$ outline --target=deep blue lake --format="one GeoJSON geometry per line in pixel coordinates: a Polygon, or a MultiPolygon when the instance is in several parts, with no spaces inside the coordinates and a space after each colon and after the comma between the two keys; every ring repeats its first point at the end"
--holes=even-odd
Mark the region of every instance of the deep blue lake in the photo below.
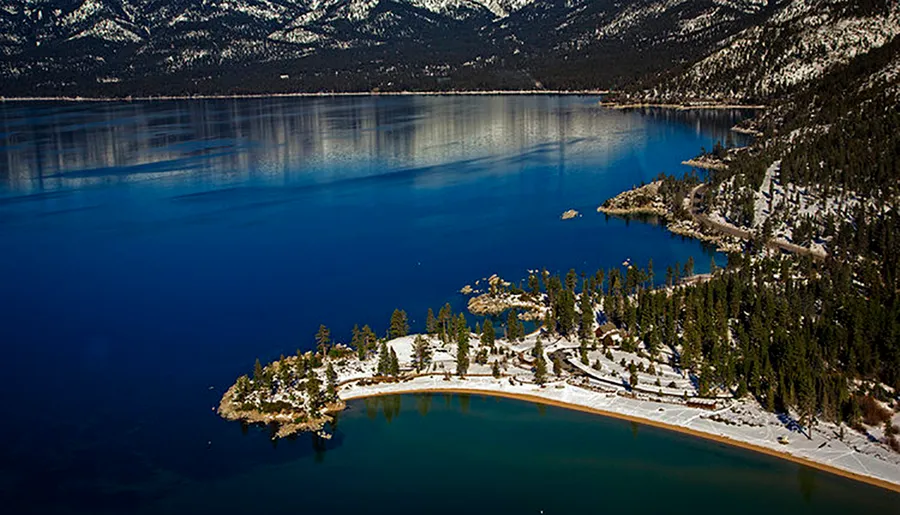
{"type": "MultiPolygon", "coordinates": [[[[458,288],[494,273],[518,281],[532,268],[593,270],[652,260],[657,274],[692,257],[699,272],[725,260],[697,242],[672,236],[660,227],[606,217],[594,211],[604,199],[658,175],[689,171],[679,163],[729,136],[729,128],[747,112],[614,111],[598,108],[594,97],[481,96],[312,98],[105,103],[0,103],[0,324],[4,369],[0,499],[17,513],[248,513],[295,513],[318,507],[352,514],[373,506],[400,512],[457,512],[482,501],[485,512],[577,512],[627,506],[621,478],[639,479],[679,500],[685,511],[711,489],[747,498],[739,511],[762,498],[799,508],[850,509],[850,492],[865,492],[875,507],[897,506],[898,496],[773,459],[643,427],[633,436],[628,424],[510,401],[435,402],[426,417],[412,396],[389,425],[382,405],[369,417],[362,402],[341,418],[339,436],[318,451],[309,436],[272,445],[265,430],[226,423],[211,412],[223,390],[252,364],[311,347],[320,322],[345,339],[356,322],[384,331],[393,308],[405,308],[420,328],[428,307],[465,305],[458,288]],[[574,207],[584,216],[563,223],[559,214],[574,207]],[[604,442],[624,441],[609,458],[604,442]],[[559,476],[565,470],[577,480],[567,485],[559,476]],[[516,435],[493,453],[495,444],[511,433],[516,435]]],[[[635,510],[651,512],[666,496],[640,500],[635,510]]]]}

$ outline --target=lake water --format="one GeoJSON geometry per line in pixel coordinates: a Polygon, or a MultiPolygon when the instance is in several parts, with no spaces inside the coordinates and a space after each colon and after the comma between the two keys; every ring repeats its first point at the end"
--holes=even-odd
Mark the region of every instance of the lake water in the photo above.
{"type": "MultiPolygon", "coordinates": [[[[488,498],[485,511],[518,513],[557,507],[571,510],[624,506],[623,478],[639,479],[686,507],[731,493],[753,501],[784,485],[769,499],[795,506],[848,506],[849,492],[866,491],[877,502],[897,502],[896,496],[780,461],[642,427],[634,439],[627,424],[548,408],[543,416],[531,404],[472,400],[470,410],[434,402],[426,418],[415,415],[413,398],[405,398],[401,415],[386,425],[383,413],[371,421],[359,404],[342,418],[339,433],[326,453],[315,452],[308,436],[271,446],[266,432],[220,421],[211,410],[224,389],[254,362],[312,347],[316,327],[325,322],[338,337],[347,337],[354,322],[384,331],[393,308],[405,308],[420,329],[427,307],[465,306],[458,288],[493,273],[518,281],[531,268],[592,270],[652,260],[659,277],[668,265],[694,258],[698,272],[708,268],[713,252],[696,242],[672,236],[657,226],[605,218],[594,210],[606,198],[663,172],[684,173],[681,161],[725,138],[743,112],[626,112],[598,109],[595,97],[381,97],[54,104],[0,103],[0,322],[5,374],[0,396],[7,416],[0,433],[0,493],[18,513],[237,512],[249,507],[292,514],[325,503],[336,512],[355,512],[373,504],[403,512],[460,510],[488,498]],[[564,223],[559,214],[574,207],[584,216],[564,223]],[[577,479],[565,484],[558,474],[566,469],[577,479]],[[430,477],[416,471],[427,464],[430,477]]],[[[663,494],[639,503],[661,503],[663,494]]]]}

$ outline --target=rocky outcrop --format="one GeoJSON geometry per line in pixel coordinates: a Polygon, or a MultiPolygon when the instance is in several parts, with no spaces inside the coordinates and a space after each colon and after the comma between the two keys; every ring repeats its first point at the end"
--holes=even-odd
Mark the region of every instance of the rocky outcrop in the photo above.
{"type": "Polygon", "coordinates": [[[277,425],[278,429],[275,436],[281,438],[302,432],[313,432],[322,430],[326,424],[333,420],[332,415],[346,408],[346,404],[341,400],[325,404],[321,409],[319,416],[310,417],[305,411],[285,410],[274,412],[264,412],[257,408],[235,402],[235,384],[225,392],[220,402],[218,413],[222,418],[232,421],[241,421],[252,424],[277,425]]]}
{"type": "Polygon", "coordinates": [[[496,316],[510,309],[518,309],[523,310],[527,313],[522,317],[527,320],[533,319],[541,310],[541,306],[536,302],[530,299],[527,294],[516,295],[507,293],[497,294],[486,293],[470,299],[467,306],[470,313],[477,316],[496,316]]]}
{"type": "Polygon", "coordinates": [[[597,210],[598,212],[611,215],[634,215],[638,214],[663,216],[667,217],[669,213],[659,192],[660,180],[622,193],[604,202],[597,210]]]}
{"type": "Polygon", "coordinates": [[[567,220],[575,218],[579,216],[579,212],[575,209],[571,209],[566,211],[561,215],[561,219],[563,220],[567,220]]]}
{"type": "Polygon", "coordinates": [[[689,160],[682,161],[682,164],[688,166],[699,169],[712,170],[725,170],[728,168],[728,164],[724,161],[712,156],[700,156],[689,160]]]}

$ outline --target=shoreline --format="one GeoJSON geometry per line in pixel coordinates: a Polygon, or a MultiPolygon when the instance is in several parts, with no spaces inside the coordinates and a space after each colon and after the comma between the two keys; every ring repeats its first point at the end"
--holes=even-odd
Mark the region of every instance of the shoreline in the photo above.
{"type": "Polygon", "coordinates": [[[610,94],[611,90],[492,90],[476,91],[400,91],[336,92],[309,92],[275,93],[173,95],[135,95],[120,97],[59,96],[15,97],[8,97],[0,96],[0,103],[11,102],[47,102],[51,101],[66,102],[121,102],[144,101],[202,100],[243,99],[285,98],[320,98],[343,97],[396,96],[513,96],[517,95],[576,96],[598,96],[610,94]]]}
{"type": "Polygon", "coordinates": [[[601,206],[597,208],[597,212],[610,216],[617,216],[621,217],[634,216],[656,216],[666,218],[670,215],[666,210],[659,208],[643,206],[624,208],[609,208],[601,206]]]}
{"type": "Polygon", "coordinates": [[[768,109],[768,106],[757,104],[741,104],[719,103],[714,102],[693,104],[689,103],[631,103],[599,102],[600,107],[607,107],[613,109],[631,109],[656,108],[682,110],[731,110],[735,109],[762,110],[768,109]]]}
{"type": "Polygon", "coordinates": [[[394,391],[371,392],[364,394],[341,397],[345,401],[394,395],[447,393],[459,395],[479,395],[496,397],[551,406],[638,423],[652,427],[672,431],[739,448],[760,453],[806,466],[842,477],[900,493],[900,484],[880,478],[862,474],[810,459],[721,435],[705,432],[691,428],[627,414],[525,393],[498,391],[473,388],[471,389],[457,387],[439,388],[431,387],[394,391]]]}
{"type": "Polygon", "coordinates": [[[699,158],[692,158],[681,162],[682,165],[700,169],[719,171],[727,170],[728,165],[722,161],[699,158]]]}
{"type": "MultiPolygon", "coordinates": [[[[612,90],[470,90],[468,91],[374,91],[263,93],[229,94],[160,95],[92,96],[42,96],[28,97],[0,95],[0,104],[9,103],[52,102],[83,103],[145,102],[156,101],[254,99],[279,98],[317,98],[360,97],[445,96],[602,96],[617,93],[612,90]]],[[[698,110],[731,110],[735,109],[764,110],[769,106],[758,104],[701,103],[697,104],[687,103],[629,103],[605,102],[601,100],[596,105],[603,108],[621,110],[647,108],[672,109],[681,111],[698,110]]]]}

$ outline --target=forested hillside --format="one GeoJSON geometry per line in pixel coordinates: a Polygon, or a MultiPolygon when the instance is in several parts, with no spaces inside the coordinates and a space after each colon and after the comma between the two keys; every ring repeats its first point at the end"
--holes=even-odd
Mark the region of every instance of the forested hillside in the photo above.
{"type": "MultiPolygon", "coordinates": [[[[851,59],[773,103],[770,109],[745,124],[761,134],[748,149],[717,148],[710,159],[726,157],[727,166],[711,169],[699,211],[712,220],[753,233],[742,253],[730,255],[728,270],[717,273],[708,282],[666,292],[636,292],[635,314],[619,323],[646,339],[675,339],[682,344],[681,364],[698,374],[702,387],[728,388],[752,395],[771,410],[794,410],[805,418],[819,417],[854,424],[879,425],[891,419],[881,402],[894,399],[900,386],[900,182],[900,43],[896,38],[884,46],[851,59]],[[773,238],[824,251],[824,259],[780,253],[765,245],[773,238]]],[[[680,206],[686,192],[693,187],[693,174],[681,182],[666,178],[661,193],[667,204],[680,206]]],[[[900,449],[888,425],[884,433],[894,450],[900,449]]]]}
{"type": "Polygon", "coordinates": [[[732,224],[776,236],[780,235],[804,246],[814,244],[840,255],[862,255],[882,263],[886,277],[897,277],[897,255],[896,249],[897,209],[900,204],[900,70],[900,40],[895,40],[886,46],[859,57],[773,106],[771,110],[751,122],[766,135],[748,151],[736,153],[728,169],[712,171],[706,203],[707,211],[732,224]]]}

